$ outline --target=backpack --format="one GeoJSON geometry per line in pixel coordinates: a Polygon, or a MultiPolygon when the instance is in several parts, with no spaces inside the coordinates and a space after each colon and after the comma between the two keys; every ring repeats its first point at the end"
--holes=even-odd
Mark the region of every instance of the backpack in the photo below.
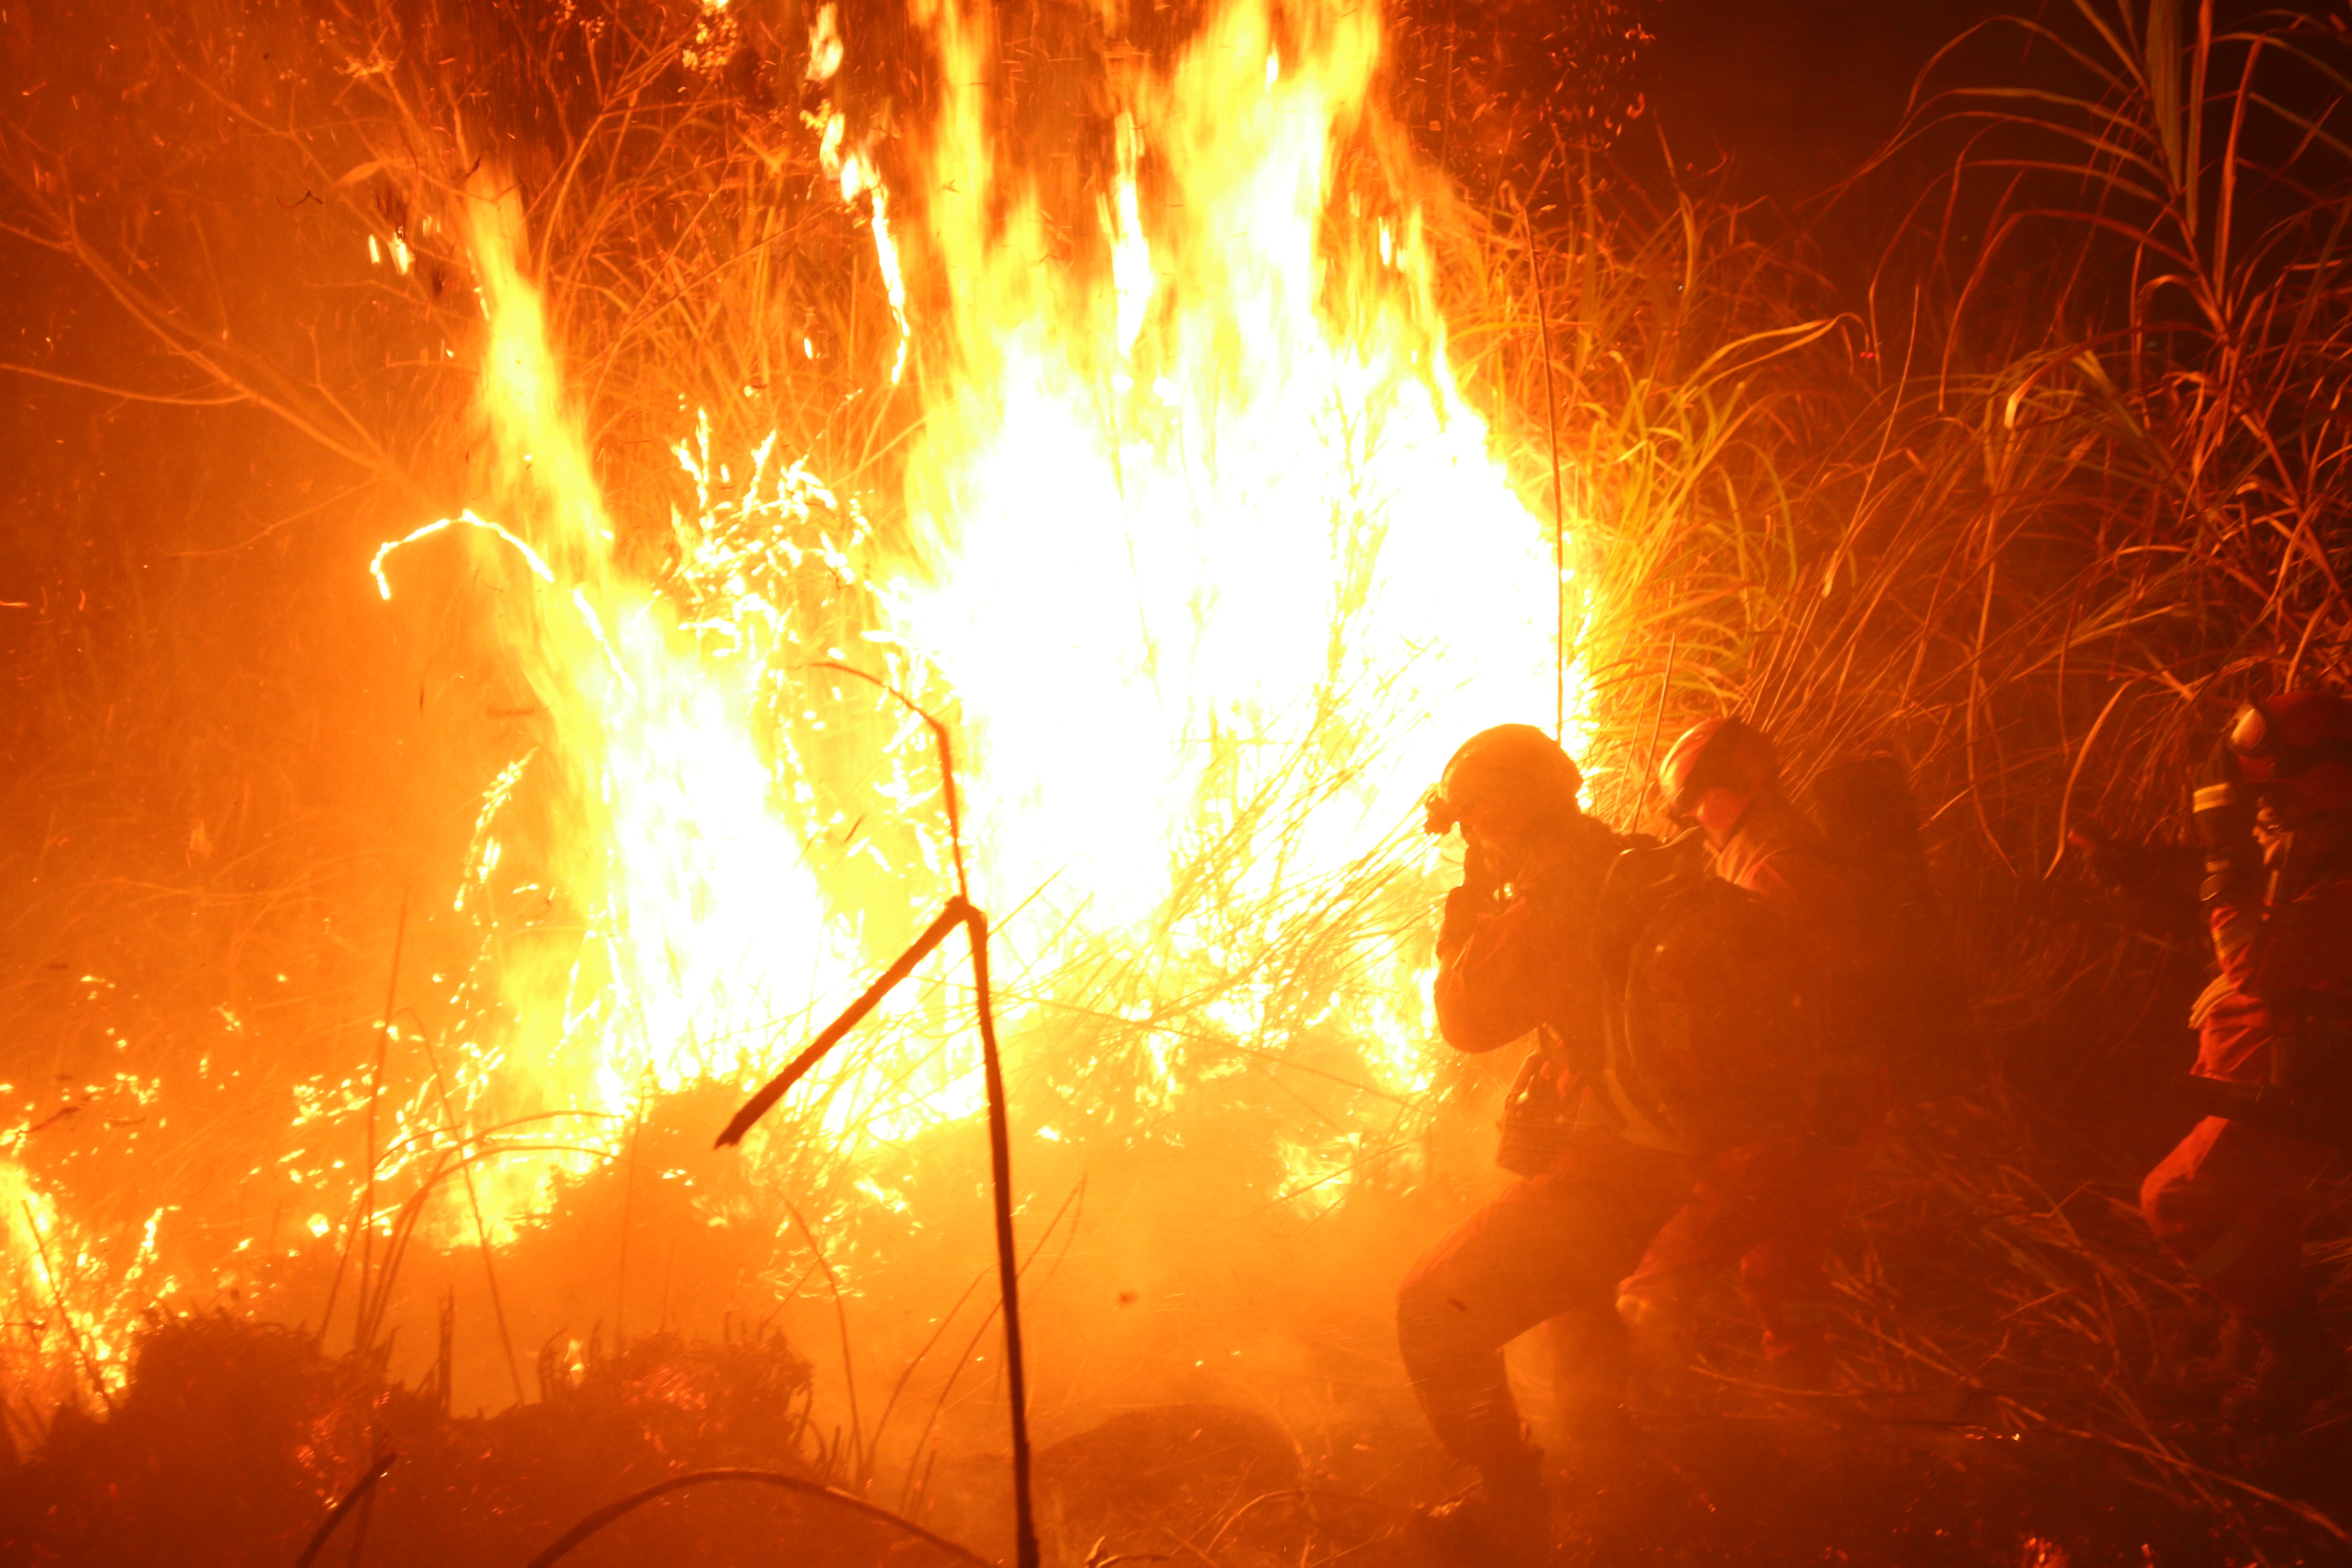
{"type": "Polygon", "coordinates": [[[1736,1147],[1795,1126],[1805,1112],[1814,1034],[1814,964],[1787,922],[1760,899],[1707,872],[1695,836],[1662,849],[1621,855],[1602,892],[1601,963],[1610,990],[1610,1053],[1619,1089],[1635,1112],[1682,1137],[1702,1154],[1736,1147]]]}

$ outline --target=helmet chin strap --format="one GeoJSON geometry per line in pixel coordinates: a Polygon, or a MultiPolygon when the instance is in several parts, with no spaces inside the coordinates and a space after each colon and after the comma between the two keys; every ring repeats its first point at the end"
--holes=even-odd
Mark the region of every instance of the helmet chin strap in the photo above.
{"type": "Polygon", "coordinates": [[[1694,806],[1691,816],[1704,831],[1712,846],[1719,847],[1730,841],[1751,811],[1759,796],[1757,792],[1737,790],[1727,785],[1717,785],[1706,790],[1694,806]]]}

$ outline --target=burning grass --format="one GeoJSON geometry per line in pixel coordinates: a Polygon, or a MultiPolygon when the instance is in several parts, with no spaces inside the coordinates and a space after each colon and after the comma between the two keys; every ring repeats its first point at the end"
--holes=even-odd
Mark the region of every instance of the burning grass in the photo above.
{"type": "MultiPolygon", "coordinates": [[[[211,1334],[286,1400],[253,1429],[316,1426],[315,1462],[249,1455],[286,1552],[378,1447],[353,1410],[423,1434],[372,1505],[377,1548],[491,1514],[548,1527],[682,1465],[742,1464],[872,1489],[894,1472],[910,1507],[956,1447],[984,1444],[992,1363],[964,996],[944,968],[879,1020],[884,1044],[814,1081],[747,1166],[711,1163],[733,1083],[779,1062],[911,935],[949,879],[926,741],[886,698],[816,667],[857,665],[934,703],[975,741],[974,823],[1007,962],[1001,974],[1028,1268],[1071,1283],[1045,1308],[1048,1425],[1087,1430],[1108,1400],[1272,1403],[1306,1451],[1306,1486],[1183,1500],[1170,1540],[1219,1562],[1277,1523],[1309,1559],[1373,1550],[1396,1475],[1426,1470],[1400,1414],[1379,1302],[1409,1247],[1483,1181],[1482,1084],[1430,1061],[1415,993],[1442,877],[1407,821],[1425,763],[1486,718],[1557,705],[1588,761],[1595,809],[1636,826],[1662,726],[1734,708],[1762,720],[1807,775],[1843,755],[1884,751],[1905,762],[1971,1013],[1924,1011],[1897,1066],[1915,1108],[1864,1202],[1844,1287],[1851,1394],[1790,1425],[1743,1388],[1736,1320],[1703,1345],[1695,1409],[1658,1414],[1659,1452],[1716,1516],[1755,1522],[1653,1538],[1661,1561],[1741,1550],[1834,1507],[1891,1556],[2068,1549],[2130,1559],[2136,1520],[2164,1558],[2336,1550],[2326,1436],[2242,1452],[2164,1390],[2210,1319],[2128,1212],[2170,1112],[2195,956],[2133,933],[2088,894],[2068,829],[2176,836],[2183,769],[2241,695],[2293,678],[2344,679],[2345,74],[2333,35],[2293,19],[2218,32],[2209,11],[2092,8],[2025,28],[2032,91],[1930,77],[1900,146],[1842,200],[1896,216],[1867,279],[1826,274],[1805,236],[1704,191],[1643,174],[1633,153],[1462,140],[1491,195],[1465,199],[1384,110],[1370,14],[1243,6],[1136,22],[1127,36],[1093,13],[592,5],[533,14],[357,5],[295,16],[168,12],[135,38],[60,34],[58,60],[143,106],[52,96],[6,121],[12,239],[131,327],[98,361],[22,358],[49,399],[130,383],[150,399],[244,401],[327,452],[317,501],[345,547],[283,579],[369,590],[356,549],[474,507],[505,533],[454,529],[383,557],[401,782],[349,790],[340,816],[302,825],[293,807],[258,814],[235,874],[207,868],[235,814],[201,803],[187,879],[68,860],[69,893],[16,897],[19,932],[103,926],[109,963],[13,993],[16,1032],[68,1040],[13,1137],[11,1419],[18,1504],[196,1470],[152,1457],[211,1334]],[[801,1342],[838,1342],[824,1428],[714,1418],[668,1448],[552,1400],[469,1424],[394,1392],[391,1346],[460,1292],[461,1369],[484,1399],[527,1393],[522,1356],[557,1323],[676,1324],[782,1300],[801,1342]],[[445,1493],[434,1455],[482,1451],[581,1482],[544,1501],[445,1493]],[[205,1317],[156,1331],[130,1377],[131,1327],[147,1299],[328,1321],[311,1340],[205,1317]],[[194,928],[205,951],[300,992],[265,1012],[248,973],[215,991],[163,956],[194,928]],[[1821,1462],[1853,1483],[1798,1509],[1736,1482],[1821,1462]],[[374,1020],[402,883],[420,910],[388,1020],[374,1020]],[[237,1202],[144,1190],[152,1148],[237,1202]],[[438,801],[354,867],[386,801],[438,801]],[[1213,1297],[1154,1331],[1100,1306],[1213,1297]],[[101,195],[161,136],[182,160],[101,195]],[[2087,1479],[2079,1513],[2036,1490],[2035,1471],[2087,1479]]],[[[220,699],[148,674],[95,669],[45,597],[15,813],[41,847],[149,808],[103,776],[91,716],[186,702],[217,740],[176,774],[284,770],[290,752],[220,699]]],[[[1675,1502],[1664,1471],[1580,1500],[1572,1529],[1618,1543],[1675,1502]]],[[[188,647],[184,611],[131,603],[121,622],[188,647]]],[[[2326,1194],[2315,1258],[2344,1253],[2343,1194],[2326,1194]]],[[[739,1352],[628,1340],[647,1366],[739,1352]]]]}

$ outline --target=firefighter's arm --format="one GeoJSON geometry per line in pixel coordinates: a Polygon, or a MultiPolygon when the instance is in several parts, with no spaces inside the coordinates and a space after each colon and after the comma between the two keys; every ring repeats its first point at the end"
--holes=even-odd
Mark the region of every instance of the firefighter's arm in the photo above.
{"type": "Polygon", "coordinates": [[[2253,835],[2256,802],[2242,779],[2239,761],[2225,741],[2220,743],[2194,777],[2191,803],[2197,837],[2203,852],[2205,872],[2200,893],[2221,974],[2243,990],[2252,978],[2254,942],[2264,926],[2264,894],[2261,851],[2253,835]]]}
{"type": "MultiPolygon", "coordinates": [[[[1530,1033],[1543,1018],[1542,973],[1549,945],[1539,907],[1524,898],[1509,905],[1493,906],[1473,917],[1468,929],[1448,952],[1441,942],[1441,963],[1433,994],[1441,1033],[1449,1044],[1465,1052],[1487,1052],[1530,1033]]],[[[1448,916],[1452,920],[1454,909],[1450,899],[1448,916]]]]}
{"type": "Polygon", "coordinates": [[[2198,892],[2204,856],[2200,847],[2117,840],[2094,826],[2077,826],[2069,829],[2068,846],[2109,900],[2112,911],[2124,924],[2158,939],[2175,939],[2195,931],[2199,913],[2198,892]]]}
{"type": "Polygon", "coordinates": [[[1465,847],[1462,883],[1448,892],[1435,951],[1442,963],[1450,962],[1465,946],[1480,920],[1501,910],[1502,880],[1486,852],[1475,842],[1465,847]]]}
{"type": "Polygon", "coordinates": [[[2262,855],[2254,838],[2256,799],[2243,780],[2240,761],[2225,739],[2217,745],[2196,776],[2192,788],[2192,816],[2204,858],[2205,874],[2200,892],[2208,905],[2256,903],[2263,896],[2262,855]]]}

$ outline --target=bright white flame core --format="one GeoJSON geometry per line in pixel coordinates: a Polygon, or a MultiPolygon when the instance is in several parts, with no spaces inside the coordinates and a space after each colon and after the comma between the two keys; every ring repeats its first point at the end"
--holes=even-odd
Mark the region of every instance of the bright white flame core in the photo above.
{"type": "MultiPolygon", "coordinates": [[[[1360,752],[1363,770],[1295,847],[1307,867],[1344,865],[1402,818],[1453,743],[1480,723],[1542,716],[1551,708],[1556,600],[1546,531],[1517,500],[1451,376],[1416,213],[1408,213],[1397,272],[1346,289],[1321,251],[1342,124],[1360,112],[1379,39],[1369,8],[1322,17],[1321,49],[1278,70],[1263,8],[1229,5],[1164,79],[1137,78],[1118,123],[1118,181],[1105,218],[1112,254],[1108,279],[1037,269],[1047,225],[1031,203],[989,218],[987,151],[955,133],[977,117],[950,101],[931,184],[970,193],[935,202],[932,237],[947,262],[966,383],[934,406],[913,470],[911,509],[932,544],[936,576],[906,605],[905,633],[943,668],[983,747],[978,795],[999,900],[1021,899],[1052,878],[1055,901],[1116,928],[1144,922],[1165,898],[1168,854],[1213,795],[1251,799],[1318,742],[1360,752]],[[1168,186],[1145,224],[1135,173],[1145,146],[1163,162],[1168,186]]],[[[987,80],[976,45],[946,30],[950,80],[987,80]]]]}

